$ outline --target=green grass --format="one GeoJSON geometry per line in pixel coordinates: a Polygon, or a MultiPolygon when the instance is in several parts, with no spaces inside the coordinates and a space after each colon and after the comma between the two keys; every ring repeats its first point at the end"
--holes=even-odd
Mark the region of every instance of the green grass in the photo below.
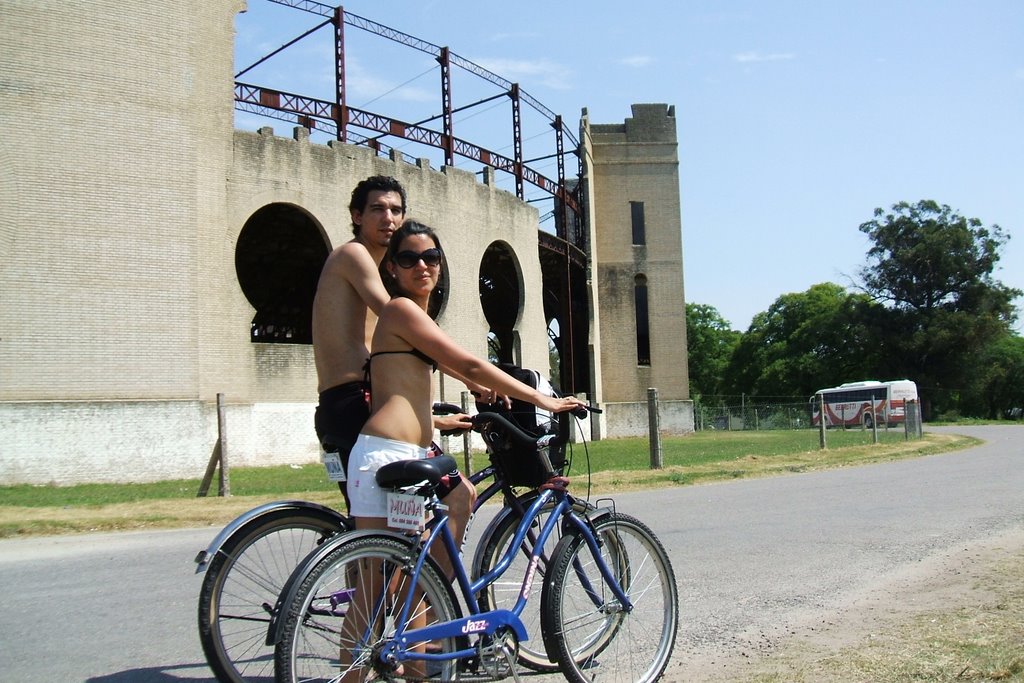
{"type": "MultiPolygon", "coordinates": [[[[828,431],[828,452],[818,450],[818,432],[809,430],[780,431],[700,432],[683,437],[666,437],[663,441],[663,460],[665,468],[691,468],[719,463],[717,478],[741,476],[748,468],[740,470],[729,464],[753,457],[767,460],[800,454],[812,453],[836,455],[835,450],[871,444],[871,434],[860,430],[828,431]]],[[[72,506],[98,506],[156,500],[196,498],[201,478],[143,483],[109,484],[86,484],[69,486],[39,485],[0,486],[0,505],[34,508],[72,506]]],[[[300,496],[305,493],[336,492],[335,485],[329,482],[321,464],[314,463],[302,466],[236,467],[230,470],[231,493],[235,496],[300,496]]],[[[577,476],[586,472],[588,457],[591,473],[649,471],[650,451],[648,439],[630,438],[605,440],[572,447],[573,465],[570,475],[577,476]]],[[[672,470],[662,478],[665,483],[685,484],[695,480],[691,475],[672,470]]],[[[903,443],[902,431],[879,432],[880,444],[903,443]]],[[[474,471],[486,465],[486,455],[474,454],[474,471]]],[[[716,478],[715,472],[703,472],[701,479],[716,478]]],[[[216,495],[216,478],[211,488],[211,494],[216,495]]]]}
{"type": "MultiPolygon", "coordinates": [[[[767,458],[819,451],[818,431],[802,430],[779,430],[775,431],[704,431],[681,437],[665,437],[661,443],[664,467],[690,467],[712,463],[726,463],[752,456],[767,458]]],[[[611,439],[587,444],[592,471],[617,470],[647,470],[650,465],[650,447],[647,439],[611,439]]],[[[871,433],[859,430],[835,431],[830,430],[827,435],[828,450],[871,445],[871,433]]],[[[903,443],[904,439],[902,431],[879,432],[879,444],[903,443]]],[[[577,462],[586,454],[579,445],[572,451],[577,462]]]]}
{"type": "MultiPolygon", "coordinates": [[[[95,506],[165,499],[196,498],[202,479],[195,479],[169,480],[147,483],[103,484],[84,484],[68,486],[44,485],[21,485],[0,487],[0,505],[29,507],[80,506],[95,506]]],[[[287,493],[321,492],[332,489],[336,492],[336,485],[328,482],[323,466],[318,463],[301,466],[237,467],[229,470],[232,495],[250,496],[277,495],[287,493]]],[[[215,475],[209,495],[217,496],[217,479],[215,475]]]]}

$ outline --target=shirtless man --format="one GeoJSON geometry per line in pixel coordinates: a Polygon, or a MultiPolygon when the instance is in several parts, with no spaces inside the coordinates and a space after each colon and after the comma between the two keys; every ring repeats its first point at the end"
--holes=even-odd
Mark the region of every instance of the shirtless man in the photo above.
{"type": "MultiPolygon", "coordinates": [[[[384,176],[373,176],[359,183],[352,193],[349,208],[355,237],[332,251],[325,262],[319,280],[312,311],[313,350],[318,379],[319,404],[315,416],[316,433],[326,454],[338,453],[343,473],[347,470],[348,455],[369,414],[364,381],[364,365],[370,354],[370,345],[379,312],[390,299],[379,274],[379,266],[385,254],[392,234],[404,221],[406,209],[406,191],[395,178],[384,176]]],[[[467,481],[461,479],[445,498],[458,534],[468,518],[477,493],[467,481]]],[[[461,414],[434,418],[434,426],[439,429],[464,429],[470,427],[469,416],[461,414]]],[[[488,401],[496,398],[492,391],[473,386],[488,401]]],[[[345,482],[338,482],[348,508],[349,498],[345,482]]]]}

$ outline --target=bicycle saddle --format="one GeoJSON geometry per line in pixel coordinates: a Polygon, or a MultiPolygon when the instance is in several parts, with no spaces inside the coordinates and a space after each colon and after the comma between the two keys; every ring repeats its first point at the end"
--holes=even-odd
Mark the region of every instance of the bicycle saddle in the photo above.
{"type": "Polygon", "coordinates": [[[441,455],[433,458],[404,460],[398,461],[382,466],[375,475],[376,483],[382,488],[394,489],[413,485],[426,481],[432,490],[438,485],[444,476],[458,469],[454,458],[448,455],[441,455]]]}

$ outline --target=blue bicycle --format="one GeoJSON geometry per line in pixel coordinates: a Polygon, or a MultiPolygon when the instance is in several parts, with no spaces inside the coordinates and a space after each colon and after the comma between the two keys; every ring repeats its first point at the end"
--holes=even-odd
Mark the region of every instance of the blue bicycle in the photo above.
{"type": "Polygon", "coordinates": [[[354,532],[333,538],[311,554],[293,574],[280,597],[268,638],[275,643],[275,679],[281,683],[305,681],[422,680],[496,680],[518,676],[519,645],[535,637],[521,619],[539,574],[543,571],[540,617],[541,636],[547,655],[570,681],[654,681],[664,672],[672,653],[678,628],[677,588],[668,555],[654,534],[642,522],[611,507],[581,509],[567,490],[568,482],[550,464],[549,452],[566,442],[569,416],[560,415],[558,435],[531,436],[497,413],[480,413],[474,417],[474,429],[482,434],[493,464],[500,472],[520,467],[525,460],[536,466],[540,492],[517,521],[514,533],[495,564],[474,581],[463,567],[445,512],[434,491],[444,469],[430,460],[399,461],[381,468],[376,476],[380,487],[415,495],[434,518],[426,533],[354,532]],[[488,591],[524,552],[530,550],[514,601],[498,607],[488,591]],[[459,596],[428,551],[440,542],[455,565],[459,596]],[[548,540],[562,536],[552,550],[548,540]],[[535,532],[537,542],[523,544],[535,532]]]}

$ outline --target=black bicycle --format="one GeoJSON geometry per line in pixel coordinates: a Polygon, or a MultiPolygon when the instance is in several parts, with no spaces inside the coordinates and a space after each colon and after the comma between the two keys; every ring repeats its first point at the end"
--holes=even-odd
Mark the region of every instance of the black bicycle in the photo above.
{"type": "MultiPolygon", "coordinates": [[[[273,670],[273,646],[267,643],[267,633],[277,599],[292,572],[308,554],[338,534],[354,529],[351,518],[329,507],[302,500],[284,500],[265,504],[245,512],[223,528],[210,544],[196,556],[197,573],[205,573],[198,602],[198,627],[201,644],[210,668],[219,680],[228,683],[243,683],[268,680],[273,670]]],[[[474,576],[486,574],[512,540],[519,520],[539,494],[536,490],[525,491],[522,478],[504,476],[493,464],[468,477],[474,487],[492,480],[478,496],[475,509],[500,494],[503,506],[482,533],[471,565],[474,576]]],[[[519,660],[526,666],[542,672],[556,668],[539,641],[522,647],[519,660]]],[[[551,427],[538,422],[533,413],[514,403],[507,416],[537,433],[551,427]]],[[[508,601],[510,586],[498,582],[482,598],[487,605],[500,606],[508,601]]],[[[516,556],[514,564],[525,563],[536,537],[535,529],[523,541],[524,551],[516,556]]],[[[463,410],[453,404],[434,404],[434,414],[455,414],[463,410]]],[[[533,627],[539,624],[540,613],[534,609],[522,618],[533,627]]],[[[581,513],[591,507],[585,501],[574,502],[581,513]]],[[[547,541],[552,549],[559,538],[555,535],[547,541]]]]}

